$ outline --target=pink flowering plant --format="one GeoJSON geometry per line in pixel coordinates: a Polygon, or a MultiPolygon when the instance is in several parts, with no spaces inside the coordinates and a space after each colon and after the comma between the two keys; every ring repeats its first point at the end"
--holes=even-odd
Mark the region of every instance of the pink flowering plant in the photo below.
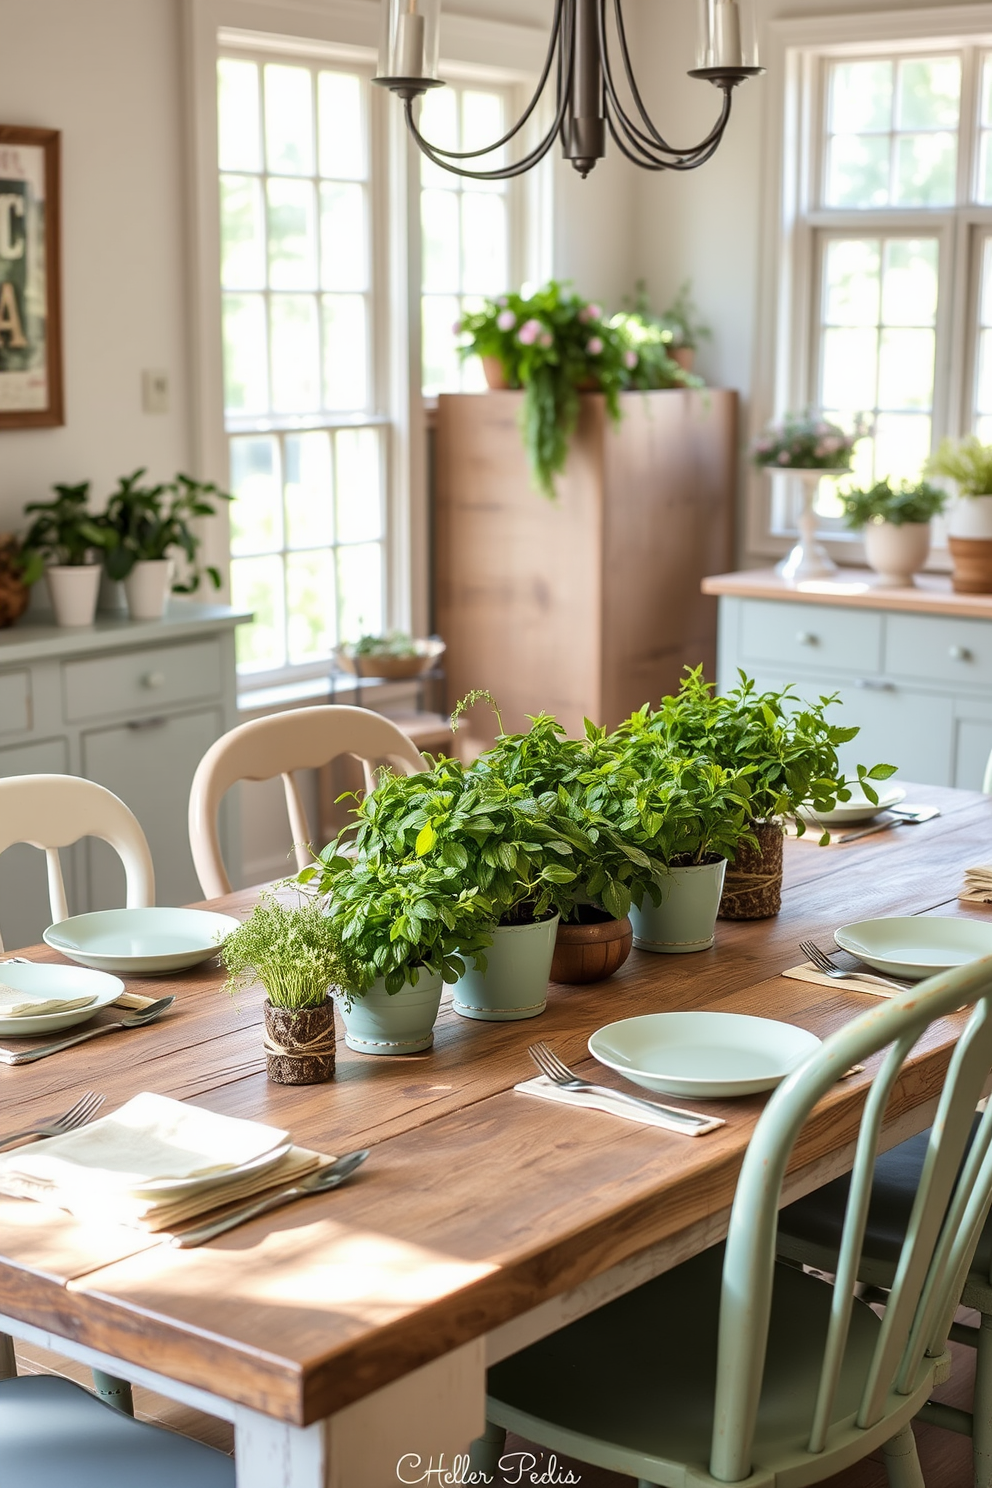
{"type": "Polygon", "coordinates": [[[842,470],[850,469],[854,445],[870,431],[869,421],[861,414],[856,415],[851,432],[835,423],[807,411],[801,415],[787,414],[781,424],[769,426],[752,444],[752,455],[755,465],[766,468],[842,470]]]}

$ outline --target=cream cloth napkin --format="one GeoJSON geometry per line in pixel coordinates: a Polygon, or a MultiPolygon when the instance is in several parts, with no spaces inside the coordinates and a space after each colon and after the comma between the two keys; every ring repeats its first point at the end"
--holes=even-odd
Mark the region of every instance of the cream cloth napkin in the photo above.
{"type": "MultiPolygon", "coordinates": [[[[643,1108],[636,1108],[620,1099],[613,1099],[607,1094],[565,1090],[541,1075],[516,1085],[514,1089],[519,1092],[568,1105],[597,1109],[633,1122],[667,1129],[689,1136],[699,1136],[726,1124],[724,1120],[715,1116],[707,1118],[707,1124],[690,1129],[672,1120],[663,1111],[651,1112],[643,1108]]],[[[693,1115],[703,1115],[698,1112],[686,1112],[693,1115]]]]}
{"type": "MultiPolygon", "coordinates": [[[[85,1218],[105,1219],[157,1229],[181,1215],[199,1213],[271,1183],[274,1166],[291,1153],[287,1132],[261,1124],[223,1116],[152,1093],[141,1093],[115,1112],[71,1133],[19,1148],[0,1157],[0,1192],[50,1203],[85,1218]]],[[[293,1176],[317,1164],[318,1156],[313,1154],[313,1162],[289,1164],[293,1176]]]]}
{"type": "Polygon", "coordinates": [[[893,991],[882,986],[858,979],[829,977],[821,972],[809,961],[798,966],[786,970],[781,974],[786,977],[836,989],[844,989],[888,999],[894,995],[893,991]]]}
{"type": "Polygon", "coordinates": [[[38,993],[32,993],[15,989],[0,981],[0,1017],[13,1018],[24,1016],[38,1016],[70,1011],[88,1006],[96,1000],[95,994],[64,998],[38,993]]]}
{"type": "Polygon", "coordinates": [[[992,903],[992,864],[970,867],[965,869],[965,883],[958,896],[959,900],[978,903],[992,903]]]}

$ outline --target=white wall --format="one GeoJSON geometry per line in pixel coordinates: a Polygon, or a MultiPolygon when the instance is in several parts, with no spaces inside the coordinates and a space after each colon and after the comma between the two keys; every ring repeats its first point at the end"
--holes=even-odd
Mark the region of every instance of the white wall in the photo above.
{"type": "Polygon", "coordinates": [[[59,128],[63,133],[63,258],[66,425],[56,430],[0,431],[0,529],[20,526],[23,503],[45,495],[52,482],[91,479],[100,504],[119,475],[146,464],[154,476],[167,478],[190,461],[184,264],[185,256],[178,6],[171,0],[0,0],[0,95],[3,123],[59,128]],[[167,368],[172,382],[171,412],[147,415],[141,410],[141,369],[167,368]]]}

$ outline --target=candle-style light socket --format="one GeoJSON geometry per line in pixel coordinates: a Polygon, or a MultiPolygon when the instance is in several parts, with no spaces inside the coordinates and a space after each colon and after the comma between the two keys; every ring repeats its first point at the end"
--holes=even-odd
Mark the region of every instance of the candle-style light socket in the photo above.
{"type": "Polygon", "coordinates": [[[382,0],[382,33],[379,55],[377,80],[392,81],[423,79],[430,85],[436,83],[439,49],[440,0],[382,0]]]}
{"type": "Polygon", "coordinates": [[[750,10],[736,0],[698,0],[698,19],[696,61],[697,72],[732,71],[757,68],[758,64],[756,40],[753,18],[750,10]]]}

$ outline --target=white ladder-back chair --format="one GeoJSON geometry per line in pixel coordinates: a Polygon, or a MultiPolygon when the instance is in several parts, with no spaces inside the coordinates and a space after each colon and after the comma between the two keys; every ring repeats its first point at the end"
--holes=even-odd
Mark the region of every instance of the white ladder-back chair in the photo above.
{"type": "Polygon", "coordinates": [[[216,741],[201,760],[193,780],[189,806],[189,834],[192,857],[204,895],[210,899],[232,892],[221,854],[217,828],[219,806],[227,790],[240,780],[262,781],[282,776],[297,866],[302,869],[309,860],[309,826],[293,773],[302,769],[317,769],[344,755],[355,756],[362,762],[366,789],[373,788],[373,766],[383,762],[409,775],[427,769],[425,760],[406,734],[386,717],[366,709],[347,705],[325,705],[286,711],[240,725],[216,741]]]}
{"type": "Polygon", "coordinates": [[[155,904],[154,870],[148,844],[140,825],[125,803],[103,786],[80,777],[56,774],[42,774],[0,778],[0,853],[17,843],[29,843],[45,852],[52,923],[67,919],[69,914],[58,851],[90,835],[103,840],[115,849],[122,861],[126,878],[126,902],[128,907],[148,907],[155,904]]]}
{"type": "Polygon", "coordinates": [[[872,1009],[833,1034],[774,1092],[755,1128],[741,1168],[726,1241],[502,1362],[489,1370],[486,1436],[473,1445],[472,1467],[492,1470],[506,1428],[559,1453],[636,1477],[641,1487],[714,1488],[747,1480],[749,1488],[806,1488],[882,1448],[891,1488],[924,1488],[910,1422],[950,1368],[947,1342],[957,1301],[992,1200],[992,1102],[971,1139],[974,1111],[992,1064],[992,956],[931,979],[872,1009]],[[883,1116],[907,1058],[931,1023],[965,1005],[974,1008],[951,1056],[888,1302],[882,1319],[854,1294],[883,1116]],[[783,1182],[794,1143],[814,1108],[850,1067],[881,1054],[863,1109],[834,1284],[775,1260],[776,1229],[783,1182]]]}

